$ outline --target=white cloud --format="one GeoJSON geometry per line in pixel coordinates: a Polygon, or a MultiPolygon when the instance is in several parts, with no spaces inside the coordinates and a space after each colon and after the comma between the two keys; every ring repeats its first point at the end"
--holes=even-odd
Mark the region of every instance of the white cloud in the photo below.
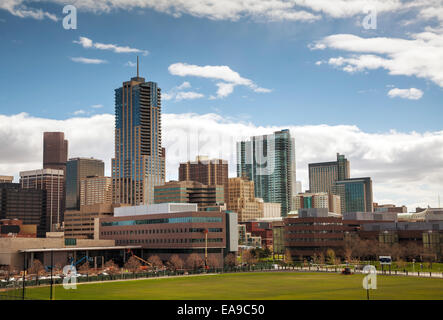
{"type": "Polygon", "coordinates": [[[79,115],[86,114],[86,111],[81,109],[80,110],[74,111],[73,114],[75,115],[79,115]]]}
{"type": "Polygon", "coordinates": [[[191,88],[191,84],[186,81],[181,84],[181,85],[174,87],[168,92],[162,94],[162,98],[165,100],[173,100],[177,101],[186,100],[191,100],[201,98],[205,97],[204,96],[204,94],[196,92],[190,91],[180,91],[182,90],[191,88]]]}
{"type": "Polygon", "coordinates": [[[98,59],[93,59],[82,57],[71,57],[70,59],[75,62],[86,64],[103,64],[108,62],[106,60],[98,59]]]}
{"type": "Polygon", "coordinates": [[[420,99],[423,95],[423,91],[419,89],[413,88],[405,89],[393,88],[395,89],[391,89],[388,93],[388,96],[392,98],[397,97],[403,98],[405,99],[416,100],[420,99]]]}
{"type": "Polygon", "coordinates": [[[120,46],[112,44],[105,44],[97,42],[92,42],[94,41],[90,39],[85,37],[79,37],[78,41],[74,40],[73,42],[80,45],[85,48],[95,48],[101,50],[108,50],[112,51],[116,53],[141,53],[146,56],[149,52],[146,50],[141,50],[136,48],[132,48],[127,46],[120,46]]]}
{"type": "Polygon", "coordinates": [[[178,92],[175,97],[175,98],[177,101],[186,100],[190,100],[194,99],[203,98],[204,96],[205,95],[197,92],[187,91],[189,92],[178,92]]]}
{"type": "Polygon", "coordinates": [[[382,68],[388,70],[390,75],[395,75],[414,76],[432,81],[443,88],[443,31],[431,28],[426,28],[424,32],[411,34],[409,39],[380,37],[370,38],[363,38],[355,35],[347,34],[338,34],[329,36],[315,43],[310,45],[311,49],[318,49],[322,50],[327,48],[351,52],[351,56],[331,58],[328,64],[338,67],[347,72],[353,72],[367,70],[372,70],[382,68]]]}
{"type": "Polygon", "coordinates": [[[228,66],[212,66],[208,65],[204,66],[192,65],[185,63],[179,63],[181,62],[172,64],[168,68],[169,72],[174,75],[185,77],[186,76],[192,76],[216,80],[220,80],[224,81],[216,84],[218,87],[217,95],[219,98],[227,96],[232,93],[235,86],[240,85],[248,87],[254,91],[260,93],[267,93],[272,91],[269,89],[258,87],[252,80],[241,77],[239,73],[233,70],[228,66]]]}
{"type": "MultiPolygon", "coordinates": [[[[443,184],[443,131],[419,133],[413,131],[406,133],[391,131],[383,133],[367,133],[355,126],[341,125],[310,125],[306,126],[288,126],[296,140],[297,178],[308,189],[307,163],[334,160],[336,152],[344,153],[351,162],[351,177],[368,176],[373,178],[374,201],[408,205],[411,210],[418,206],[436,206],[437,194],[442,194],[443,184]]],[[[114,153],[114,115],[104,114],[87,117],[56,120],[33,117],[22,113],[17,115],[0,115],[0,142],[4,151],[0,154],[0,174],[18,175],[18,171],[42,168],[42,132],[47,131],[64,131],[70,147],[69,156],[95,157],[105,161],[107,174],[110,175],[110,161],[114,153]]],[[[164,144],[167,156],[167,179],[177,179],[178,164],[189,159],[194,159],[197,154],[205,154],[211,157],[222,157],[230,162],[230,175],[235,177],[235,142],[253,135],[267,134],[283,128],[275,126],[257,126],[251,123],[234,122],[215,114],[163,114],[162,119],[164,144]]]]}
{"type": "Polygon", "coordinates": [[[96,105],[91,105],[91,108],[96,109],[97,109],[105,107],[101,104],[94,104],[96,105]]]}
{"type": "Polygon", "coordinates": [[[133,62],[129,61],[127,62],[123,65],[130,67],[136,67],[137,64],[133,62]]]}
{"type": "Polygon", "coordinates": [[[25,5],[23,0],[0,0],[0,9],[6,10],[11,14],[18,17],[23,18],[30,18],[38,20],[42,20],[47,18],[53,21],[58,21],[57,15],[38,9],[30,8],[25,5]]]}

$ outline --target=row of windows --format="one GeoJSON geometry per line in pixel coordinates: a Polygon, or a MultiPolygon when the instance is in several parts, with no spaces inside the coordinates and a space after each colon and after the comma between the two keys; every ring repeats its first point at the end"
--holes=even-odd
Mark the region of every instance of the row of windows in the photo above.
{"type": "Polygon", "coordinates": [[[102,222],[101,225],[102,227],[115,226],[128,226],[133,225],[154,224],[177,223],[211,223],[222,222],[222,217],[178,217],[176,218],[164,218],[156,219],[134,220],[115,221],[111,222],[102,222]]]}
{"type": "MultiPolygon", "coordinates": [[[[178,244],[179,243],[204,243],[206,239],[186,239],[188,238],[182,239],[173,239],[170,238],[166,239],[132,239],[116,240],[116,244],[118,245],[127,244],[164,244],[168,243],[169,244],[174,243],[178,244]]],[[[212,239],[208,239],[207,238],[208,242],[214,243],[218,243],[223,242],[223,238],[210,238],[212,239]]]]}
{"type": "MultiPolygon", "coordinates": [[[[151,229],[143,230],[145,229],[139,230],[130,230],[108,231],[103,231],[102,230],[101,235],[133,235],[156,234],[164,234],[177,233],[198,232],[202,232],[205,230],[202,228],[177,228],[175,229],[151,229]]],[[[208,228],[208,232],[221,232],[224,230],[221,228],[208,228]]]]}

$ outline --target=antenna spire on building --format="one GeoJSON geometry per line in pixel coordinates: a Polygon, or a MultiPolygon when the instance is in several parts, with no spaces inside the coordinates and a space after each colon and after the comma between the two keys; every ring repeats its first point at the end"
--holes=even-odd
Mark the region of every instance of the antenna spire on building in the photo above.
{"type": "Polygon", "coordinates": [[[137,79],[139,76],[139,56],[137,56],[137,79]]]}

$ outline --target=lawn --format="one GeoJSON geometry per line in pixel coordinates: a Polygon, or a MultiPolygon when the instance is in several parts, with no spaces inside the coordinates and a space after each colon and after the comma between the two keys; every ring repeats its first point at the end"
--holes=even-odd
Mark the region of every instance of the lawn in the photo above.
{"type": "MultiPolygon", "coordinates": [[[[366,299],[366,292],[362,287],[363,275],[354,275],[348,276],[337,274],[280,272],[268,272],[266,273],[244,273],[165,278],[84,284],[78,284],[76,290],[67,290],[58,284],[55,288],[55,299],[75,299],[79,300],[110,299],[181,299],[198,300],[208,299],[212,300],[235,299],[343,299],[366,299]]],[[[433,279],[393,276],[378,276],[378,289],[370,292],[371,299],[439,299],[443,299],[443,279],[433,279]]],[[[36,299],[49,299],[49,287],[27,288],[25,296],[36,299]]]]}

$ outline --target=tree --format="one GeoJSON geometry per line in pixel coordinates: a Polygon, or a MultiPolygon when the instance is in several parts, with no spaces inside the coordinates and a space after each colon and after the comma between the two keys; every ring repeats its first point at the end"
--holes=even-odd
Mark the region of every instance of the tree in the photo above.
{"type": "Polygon", "coordinates": [[[31,274],[35,274],[38,281],[39,276],[43,274],[45,270],[43,265],[39,260],[35,259],[35,261],[34,259],[31,266],[28,270],[28,273],[31,274]]]}
{"type": "Polygon", "coordinates": [[[351,247],[350,246],[346,246],[348,247],[345,247],[344,252],[344,257],[347,263],[351,263],[352,259],[352,253],[353,251],[351,247]]]}
{"type": "Polygon", "coordinates": [[[150,263],[153,268],[157,270],[163,267],[163,263],[161,259],[156,255],[153,255],[148,258],[148,262],[150,263]]]}
{"type": "Polygon", "coordinates": [[[326,253],[327,259],[327,263],[332,265],[335,264],[336,257],[335,252],[333,249],[328,249],[326,253]]]}
{"type": "Polygon", "coordinates": [[[237,259],[235,255],[231,253],[230,253],[225,257],[224,262],[224,263],[226,266],[231,268],[236,266],[237,264],[237,259]]]}
{"type": "Polygon", "coordinates": [[[79,272],[83,274],[89,274],[90,266],[89,267],[89,262],[87,261],[79,267],[79,272]]]}
{"type": "Polygon", "coordinates": [[[291,251],[288,249],[286,249],[285,252],[285,257],[284,262],[287,264],[291,264],[293,262],[292,257],[291,251]]]}
{"type": "Polygon", "coordinates": [[[177,255],[175,254],[170,257],[169,262],[172,268],[175,270],[183,269],[184,267],[184,261],[177,255]]]}
{"type": "Polygon", "coordinates": [[[256,262],[256,258],[255,257],[251,252],[252,251],[244,251],[242,255],[242,263],[249,265],[251,265],[255,263],[256,262]]]}
{"type": "Polygon", "coordinates": [[[213,269],[219,267],[220,265],[219,260],[215,257],[217,256],[211,255],[209,255],[207,261],[208,266],[213,269]]]}
{"type": "Polygon", "coordinates": [[[131,272],[134,273],[139,269],[141,265],[140,261],[133,256],[131,256],[127,261],[124,266],[127,269],[131,272]]]}
{"type": "Polygon", "coordinates": [[[104,266],[106,271],[107,270],[109,274],[113,275],[118,273],[119,272],[119,268],[118,267],[114,262],[112,259],[108,261],[107,261],[104,266]]]}
{"type": "Polygon", "coordinates": [[[192,254],[190,254],[187,259],[186,262],[187,267],[190,269],[196,270],[203,267],[204,266],[204,262],[203,260],[198,254],[194,253],[192,254]]]}
{"type": "Polygon", "coordinates": [[[320,252],[320,254],[318,256],[318,263],[322,265],[325,264],[325,256],[324,252],[320,252]]]}

